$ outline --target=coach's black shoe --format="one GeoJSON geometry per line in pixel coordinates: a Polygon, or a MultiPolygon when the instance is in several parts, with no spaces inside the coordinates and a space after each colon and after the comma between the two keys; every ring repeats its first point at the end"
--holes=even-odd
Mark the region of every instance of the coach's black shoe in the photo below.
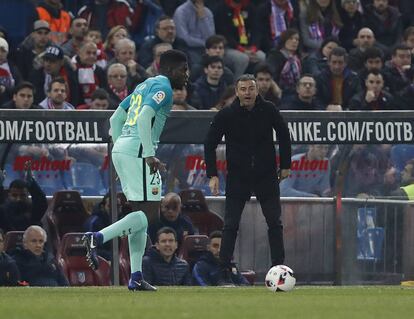
{"type": "Polygon", "coordinates": [[[143,279],[139,281],[135,281],[131,279],[130,278],[128,285],[128,289],[131,291],[157,291],[157,288],[151,285],[143,279]]]}
{"type": "Polygon", "coordinates": [[[99,263],[97,251],[98,241],[95,235],[95,233],[91,232],[86,232],[82,238],[83,245],[86,247],[86,258],[89,265],[93,270],[97,270],[99,267],[99,263]]]}

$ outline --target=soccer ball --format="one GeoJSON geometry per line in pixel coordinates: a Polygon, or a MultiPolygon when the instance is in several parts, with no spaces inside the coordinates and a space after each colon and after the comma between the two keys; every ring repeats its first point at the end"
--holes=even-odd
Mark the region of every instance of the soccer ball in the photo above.
{"type": "Polygon", "coordinates": [[[292,269],[284,265],[278,265],[272,267],[268,272],[265,279],[265,284],[267,288],[273,292],[282,291],[286,292],[291,290],[295,287],[296,279],[292,269]]]}

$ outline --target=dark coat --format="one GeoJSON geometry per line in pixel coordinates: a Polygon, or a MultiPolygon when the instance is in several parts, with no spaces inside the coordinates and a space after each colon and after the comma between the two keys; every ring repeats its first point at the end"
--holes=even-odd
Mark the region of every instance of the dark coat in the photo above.
{"type": "Polygon", "coordinates": [[[37,256],[28,250],[24,249],[16,249],[13,254],[13,256],[20,271],[22,280],[28,282],[30,286],[48,286],[52,287],[57,286],[68,286],[69,284],[60,267],[52,255],[46,252],[42,253],[42,256],[37,256]]]}
{"type": "Polygon", "coordinates": [[[156,235],[158,230],[164,227],[170,227],[176,231],[177,235],[178,246],[180,246],[185,232],[187,236],[188,235],[194,235],[194,228],[191,221],[188,217],[181,214],[178,217],[176,221],[172,222],[166,220],[162,214],[160,214],[160,221],[154,224],[150,224],[148,228],[148,233],[153,244],[156,242],[156,235]]]}
{"type": "Polygon", "coordinates": [[[339,40],[342,46],[348,51],[354,48],[353,41],[356,38],[359,31],[364,25],[364,19],[362,14],[357,10],[353,17],[350,17],[348,13],[341,7],[339,8],[339,12],[343,25],[339,33],[339,40]]]}
{"type": "Polygon", "coordinates": [[[197,99],[200,101],[200,105],[193,105],[197,108],[203,110],[208,110],[216,105],[219,101],[226,88],[227,85],[222,75],[217,87],[210,85],[207,81],[206,75],[204,75],[195,82],[193,94],[196,95],[197,99]]]}
{"type": "MultiPolygon", "coordinates": [[[[142,67],[146,68],[149,67],[153,60],[153,49],[155,45],[163,42],[158,36],[155,36],[155,37],[147,40],[143,43],[139,51],[138,57],[139,63],[142,67]]],[[[177,49],[186,52],[187,46],[185,41],[180,38],[175,37],[177,38],[175,40],[172,44],[173,49],[177,49]]]]}
{"type": "Polygon", "coordinates": [[[365,99],[366,90],[364,90],[352,97],[349,107],[350,110],[368,111],[377,110],[397,110],[396,106],[395,101],[392,95],[385,91],[382,91],[378,99],[368,104],[365,99]]]}
{"type": "Polygon", "coordinates": [[[0,252],[0,286],[15,286],[17,285],[19,280],[20,280],[20,274],[17,266],[15,261],[7,254],[3,252],[0,252]]]}
{"type": "Polygon", "coordinates": [[[401,93],[396,96],[397,102],[397,104],[401,110],[414,110],[414,85],[410,85],[405,88],[405,89],[401,91],[401,93]]]}
{"type": "Polygon", "coordinates": [[[223,267],[220,265],[219,260],[210,252],[205,253],[207,254],[202,255],[195,265],[192,272],[193,276],[193,281],[195,285],[204,286],[216,286],[229,284],[240,285],[249,285],[248,281],[244,278],[238,270],[236,270],[236,273],[231,272],[230,278],[226,278],[226,277],[223,271],[223,267]]]}
{"type": "Polygon", "coordinates": [[[295,110],[308,111],[323,110],[325,109],[321,102],[315,97],[314,97],[310,103],[305,102],[300,99],[299,98],[297,92],[292,98],[285,101],[282,101],[281,109],[286,110],[295,110]]]}
{"type": "Polygon", "coordinates": [[[396,67],[395,67],[389,62],[390,63],[386,63],[385,67],[384,67],[382,72],[384,76],[385,84],[385,86],[389,88],[390,93],[396,96],[407,87],[410,83],[408,77],[403,77],[400,73],[396,67]]]}
{"type": "MultiPolygon", "coordinates": [[[[223,2],[217,5],[214,11],[214,17],[216,34],[223,35],[226,39],[229,47],[235,49],[236,49],[240,46],[238,29],[233,23],[233,9],[223,2]]],[[[248,42],[247,46],[255,46],[259,49],[260,41],[260,36],[258,27],[257,14],[254,4],[249,4],[240,11],[243,16],[247,35],[248,35],[248,42]]]]}
{"type": "MultiPolygon", "coordinates": [[[[45,78],[45,73],[43,68],[39,68],[41,69],[31,71],[29,77],[29,81],[34,85],[35,89],[35,97],[34,102],[37,104],[44,100],[46,96],[44,88],[45,78]]],[[[79,105],[79,86],[77,78],[75,73],[72,68],[66,61],[63,67],[66,73],[68,79],[68,83],[69,90],[68,95],[70,103],[75,106],[79,105]]]]}
{"type": "Polygon", "coordinates": [[[273,139],[273,130],[274,128],[279,142],[280,160],[280,168],[285,169],[290,168],[291,158],[291,148],[289,130],[284,120],[275,106],[271,102],[263,100],[259,95],[251,112],[239,106],[241,101],[237,98],[230,107],[223,109],[216,114],[211,124],[205,143],[205,158],[208,177],[217,176],[216,157],[216,149],[224,134],[226,142],[226,156],[228,173],[226,183],[226,195],[246,198],[250,198],[252,191],[259,198],[269,197],[278,192],[278,186],[275,145],[273,139]]]}
{"type": "Polygon", "coordinates": [[[191,276],[188,263],[184,260],[174,256],[170,262],[168,263],[163,259],[159,253],[156,248],[152,248],[148,253],[148,255],[143,258],[143,262],[142,267],[144,279],[148,282],[153,285],[165,286],[174,285],[191,285],[191,276]]]}
{"type": "Polygon", "coordinates": [[[375,35],[376,40],[387,47],[391,47],[398,43],[400,40],[403,30],[401,15],[397,8],[389,5],[387,9],[389,17],[388,22],[384,23],[380,18],[374,9],[373,5],[368,5],[364,14],[365,18],[365,26],[369,27],[373,31],[375,35]]]}
{"type": "MultiPolygon", "coordinates": [[[[343,102],[342,105],[343,109],[348,109],[350,101],[353,96],[361,91],[361,86],[359,78],[356,74],[348,69],[345,69],[344,73],[344,77],[342,98],[343,102]]],[[[324,108],[331,103],[332,99],[332,90],[331,86],[332,78],[332,74],[330,70],[326,69],[318,76],[316,80],[317,84],[317,96],[324,106],[324,108]]]]}

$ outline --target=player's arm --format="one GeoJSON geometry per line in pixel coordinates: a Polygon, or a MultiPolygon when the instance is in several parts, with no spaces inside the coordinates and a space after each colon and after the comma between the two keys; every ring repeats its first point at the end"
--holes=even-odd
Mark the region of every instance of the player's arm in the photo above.
{"type": "Polygon", "coordinates": [[[122,130],[122,128],[127,118],[127,109],[129,108],[130,104],[131,95],[130,95],[122,101],[111,117],[110,120],[111,133],[114,144],[121,134],[122,130]]]}

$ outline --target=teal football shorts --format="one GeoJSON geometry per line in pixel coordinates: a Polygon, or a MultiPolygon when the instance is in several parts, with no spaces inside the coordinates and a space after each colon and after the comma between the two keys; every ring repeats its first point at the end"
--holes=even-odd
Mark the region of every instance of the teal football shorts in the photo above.
{"type": "Polygon", "coordinates": [[[112,153],[112,160],[121,183],[122,189],[126,197],[130,201],[161,201],[161,195],[162,183],[160,174],[158,171],[154,174],[150,174],[150,168],[146,163],[144,158],[138,158],[127,154],[119,153],[112,153]]]}

